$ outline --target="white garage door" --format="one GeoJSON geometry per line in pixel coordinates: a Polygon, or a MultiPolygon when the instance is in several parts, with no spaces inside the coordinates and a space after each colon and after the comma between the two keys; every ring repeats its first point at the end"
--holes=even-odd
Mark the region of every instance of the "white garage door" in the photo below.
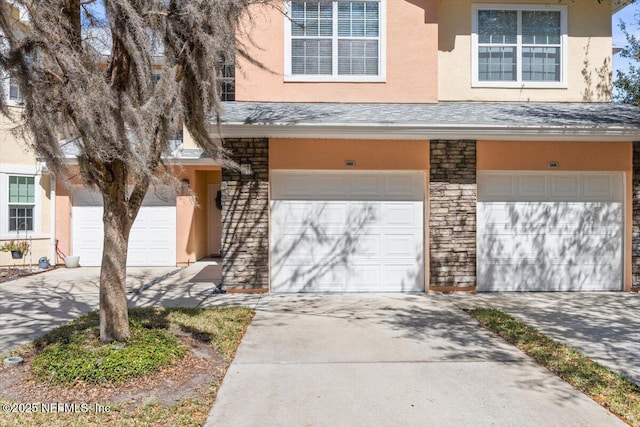
{"type": "Polygon", "coordinates": [[[566,291],[589,290],[621,290],[623,278],[623,250],[624,186],[622,173],[555,173],[479,173],[478,178],[478,233],[477,240],[478,258],[478,291],[566,291]]]}
{"type": "MultiPolygon", "coordinates": [[[[146,198],[131,229],[129,241],[127,266],[174,266],[176,262],[176,219],[175,196],[170,191],[156,192],[151,188],[146,198]]],[[[80,256],[80,265],[85,266],[101,266],[103,241],[102,204],[102,198],[98,193],[82,189],[76,189],[73,193],[72,221],[73,225],[73,254],[80,256]]]]}
{"type": "Polygon", "coordinates": [[[271,292],[404,292],[424,290],[424,253],[423,249],[425,177],[424,172],[357,172],[277,171],[271,175],[271,234],[270,242],[271,292]]]}

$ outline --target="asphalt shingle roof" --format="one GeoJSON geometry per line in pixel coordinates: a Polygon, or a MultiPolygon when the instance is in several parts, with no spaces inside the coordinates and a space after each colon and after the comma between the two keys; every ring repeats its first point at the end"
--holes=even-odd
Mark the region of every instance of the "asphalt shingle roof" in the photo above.
{"type": "Polygon", "coordinates": [[[224,112],[221,117],[223,125],[248,125],[252,124],[269,125],[297,125],[301,124],[322,125],[342,124],[347,125],[397,125],[448,126],[464,125],[473,126],[541,127],[584,128],[640,128],[640,108],[628,105],[604,103],[508,103],[486,102],[444,102],[429,104],[356,104],[334,103],[267,103],[245,102],[223,102],[224,112]]]}

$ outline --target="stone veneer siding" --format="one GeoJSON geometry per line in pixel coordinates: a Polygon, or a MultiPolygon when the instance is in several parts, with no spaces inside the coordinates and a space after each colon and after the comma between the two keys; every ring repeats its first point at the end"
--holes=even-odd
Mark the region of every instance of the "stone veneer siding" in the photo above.
{"type": "Polygon", "coordinates": [[[476,283],[476,210],[477,194],[476,171],[476,142],[464,140],[454,141],[433,140],[430,145],[430,182],[429,197],[430,213],[429,217],[430,273],[430,289],[438,291],[438,287],[458,287],[462,288],[475,287],[476,283]]]}
{"type": "Polygon", "coordinates": [[[633,142],[633,169],[632,186],[633,190],[632,201],[632,288],[635,290],[640,289],[640,142],[633,142]]]}
{"type": "Polygon", "coordinates": [[[230,152],[230,158],[239,165],[249,163],[253,172],[253,175],[241,175],[239,170],[223,168],[222,173],[222,284],[225,289],[267,289],[269,278],[268,253],[268,198],[269,180],[268,157],[269,143],[268,139],[246,139],[225,139],[223,144],[230,152]]]}

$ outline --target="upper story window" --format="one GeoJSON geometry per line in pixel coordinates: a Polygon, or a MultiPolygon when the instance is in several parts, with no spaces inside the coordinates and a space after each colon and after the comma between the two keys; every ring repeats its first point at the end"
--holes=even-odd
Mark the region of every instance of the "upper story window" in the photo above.
{"type": "Polygon", "coordinates": [[[220,97],[222,101],[235,101],[235,64],[231,61],[227,60],[226,58],[222,57],[220,66],[221,78],[219,81],[220,85],[220,97]]]}
{"type": "Polygon", "coordinates": [[[8,91],[9,101],[13,103],[19,103],[23,102],[23,97],[19,86],[17,80],[13,77],[9,77],[8,82],[9,80],[9,89],[8,91]]]}
{"type": "Polygon", "coordinates": [[[565,88],[567,83],[567,10],[566,6],[485,4],[473,6],[472,45],[473,50],[472,79],[474,87],[512,87],[565,88]]]}
{"type": "Polygon", "coordinates": [[[290,81],[351,81],[355,82],[374,81],[384,81],[385,77],[385,0],[361,1],[344,1],[340,0],[324,1],[293,0],[289,3],[286,22],[285,53],[285,80],[290,81]]]}

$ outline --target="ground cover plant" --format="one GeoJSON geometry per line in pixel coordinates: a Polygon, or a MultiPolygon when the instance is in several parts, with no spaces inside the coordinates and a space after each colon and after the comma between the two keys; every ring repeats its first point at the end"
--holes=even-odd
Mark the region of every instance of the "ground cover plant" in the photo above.
{"type": "Polygon", "coordinates": [[[4,408],[0,415],[0,426],[89,426],[94,425],[143,426],[195,426],[204,424],[226,370],[233,358],[242,336],[252,317],[252,311],[246,308],[138,308],[129,310],[132,338],[125,343],[113,342],[105,345],[99,341],[99,317],[97,312],[86,314],[9,354],[22,357],[26,360],[21,366],[0,368],[0,400],[4,408]]]}

